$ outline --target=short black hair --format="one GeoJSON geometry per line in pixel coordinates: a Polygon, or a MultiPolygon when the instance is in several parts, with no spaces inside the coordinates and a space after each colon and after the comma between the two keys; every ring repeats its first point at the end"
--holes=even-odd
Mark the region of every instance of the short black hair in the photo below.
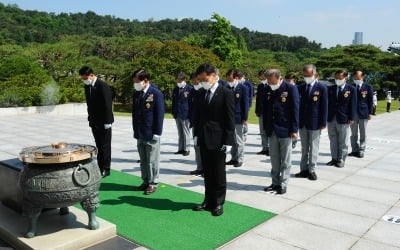
{"type": "Polygon", "coordinates": [[[82,75],[80,76],[84,75],[88,76],[94,73],[93,69],[88,66],[83,66],[79,71],[79,75],[82,75]]]}
{"type": "Polygon", "coordinates": [[[235,76],[239,78],[241,78],[245,76],[245,73],[242,71],[237,70],[236,73],[236,75],[235,76]]]}
{"type": "Polygon", "coordinates": [[[132,79],[136,77],[141,81],[146,80],[144,79],[151,80],[150,75],[146,70],[142,69],[137,69],[139,70],[134,71],[131,77],[132,79]]]}
{"type": "Polygon", "coordinates": [[[362,70],[358,69],[354,71],[354,74],[358,73],[356,72],[361,72],[361,75],[362,77],[365,76],[364,72],[362,70]]]}
{"type": "Polygon", "coordinates": [[[184,72],[179,72],[176,76],[176,78],[174,79],[182,80],[182,81],[186,80],[186,76],[184,72]]]}
{"type": "Polygon", "coordinates": [[[226,74],[226,76],[231,76],[231,74],[234,78],[236,76],[236,72],[237,70],[232,68],[228,70],[226,74]]]}
{"type": "Polygon", "coordinates": [[[340,69],[342,70],[338,70],[334,73],[335,77],[337,74],[342,74],[342,72],[344,76],[347,77],[348,76],[348,72],[346,70],[340,69]]]}
{"type": "Polygon", "coordinates": [[[191,73],[190,78],[191,79],[197,78],[198,74],[197,76],[196,72],[192,72],[194,73],[191,73]]]}
{"type": "Polygon", "coordinates": [[[297,76],[294,74],[296,73],[290,72],[285,75],[285,79],[292,79],[296,81],[297,81],[297,76]]]}
{"type": "Polygon", "coordinates": [[[262,71],[261,69],[258,73],[258,76],[266,76],[266,71],[264,68],[262,71]]]}
{"type": "Polygon", "coordinates": [[[209,63],[205,63],[203,64],[202,64],[197,68],[196,73],[198,75],[204,72],[207,74],[205,75],[210,75],[214,73],[216,73],[216,68],[209,63]]]}

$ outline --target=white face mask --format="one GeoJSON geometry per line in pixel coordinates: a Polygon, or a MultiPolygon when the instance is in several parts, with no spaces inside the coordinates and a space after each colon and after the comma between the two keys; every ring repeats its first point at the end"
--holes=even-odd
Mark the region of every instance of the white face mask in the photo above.
{"type": "Polygon", "coordinates": [[[144,85],[144,81],[142,81],[138,83],[134,83],[134,87],[136,91],[141,91],[143,89],[144,85]]]}
{"type": "Polygon", "coordinates": [[[314,81],[314,77],[304,77],[304,79],[306,83],[306,84],[310,84],[314,81]]]}
{"type": "Polygon", "coordinates": [[[196,91],[200,89],[201,88],[203,87],[199,84],[196,85],[193,85],[193,86],[196,91]]]}
{"type": "Polygon", "coordinates": [[[185,86],[186,85],[185,82],[178,82],[177,84],[178,88],[181,88],[185,86]]]}
{"type": "Polygon", "coordinates": [[[276,90],[280,87],[281,83],[280,83],[273,85],[271,84],[269,85],[274,92],[276,90]]]}
{"type": "Polygon", "coordinates": [[[235,86],[235,81],[231,82],[228,82],[228,84],[231,88],[235,86]]]}
{"type": "Polygon", "coordinates": [[[92,83],[88,78],[87,80],[83,80],[84,84],[87,85],[91,85],[92,83]]]}
{"type": "Polygon", "coordinates": [[[211,87],[211,83],[209,82],[201,82],[201,86],[206,90],[209,90],[211,87]]]}
{"type": "Polygon", "coordinates": [[[360,85],[364,82],[361,80],[354,80],[354,82],[356,85],[360,85]]]}
{"type": "Polygon", "coordinates": [[[265,78],[265,80],[261,80],[261,83],[264,84],[268,84],[268,82],[265,78]]]}
{"type": "Polygon", "coordinates": [[[341,80],[339,79],[335,79],[335,81],[336,85],[340,87],[341,86],[342,86],[346,83],[345,79],[341,80]]]}

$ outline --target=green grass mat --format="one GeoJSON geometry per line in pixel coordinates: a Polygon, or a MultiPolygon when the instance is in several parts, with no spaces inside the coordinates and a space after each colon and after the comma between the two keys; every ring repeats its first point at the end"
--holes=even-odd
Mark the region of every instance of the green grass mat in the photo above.
{"type": "Polygon", "coordinates": [[[223,215],[219,217],[211,216],[210,212],[195,212],[191,210],[193,206],[203,201],[203,195],[191,191],[168,185],[160,184],[157,192],[151,195],[144,195],[143,192],[132,191],[132,187],[141,184],[141,178],[116,171],[112,171],[110,176],[102,180],[100,191],[101,206],[97,211],[97,215],[117,225],[117,232],[121,235],[151,249],[213,249],[220,246],[261,223],[273,217],[273,213],[260,210],[230,202],[226,202],[223,215]]]}

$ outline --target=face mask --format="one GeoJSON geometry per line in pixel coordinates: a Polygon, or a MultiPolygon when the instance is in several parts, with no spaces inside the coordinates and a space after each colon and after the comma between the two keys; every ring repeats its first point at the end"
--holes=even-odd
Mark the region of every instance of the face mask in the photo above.
{"type": "Polygon", "coordinates": [[[201,82],[201,86],[206,90],[209,90],[211,87],[211,83],[209,82],[201,82]]]}
{"type": "Polygon", "coordinates": [[[200,89],[201,88],[203,87],[199,84],[197,85],[193,85],[193,86],[196,91],[200,89]]]}
{"type": "Polygon", "coordinates": [[[231,88],[235,86],[235,82],[234,81],[232,82],[228,82],[228,84],[231,88]]]}
{"type": "Polygon", "coordinates": [[[261,80],[261,83],[264,84],[268,84],[268,81],[266,80],[261,80]]]}
{"type": "Polygon", "coordinates": [[[340,87],[340,86],[344,85],[346,81],[344,80],[346,79],[341,80],[339,79],[335,79],[335,81],[336,85],[340,87]]]}
{"type": "Polygon", "coordinates": [[[354,82],[356,85],[360,85],[364,82],[361,80],[354,80],[354,82]]]}
{"type": "Polygon", "coordinates": [[[91,81],[87,79],[88,80],[83,80],[84,84],[86,85],[90,85],[93,83],[91,81]]]}
{"type": "Polygon", "coordinates": [[[135,83],[134,82],[134,87],[136,91],[141,91],[142,90],[144,86],[144,82],[142,81],[143,82],[135,83]]]}
{"type": "Polygon", "coordinates": [[[279,82],[278,84],[272,85],[271,84],[269,85],[273,91],[277,90],[280,86],[281,85],[279,82]]]}
{"type": "Polygon", "coordinates": [[[180,88],[184,87],[185,85],[185,83],[183,82],[179,82],[178,84],[177,82],[177,86],[180,88]]]}
{"type": "Polygon", "coordinates": [[[314,77],[304,77],[304,79],[306,83],[306,84],[310,84],[314,81],[314,77]]]}

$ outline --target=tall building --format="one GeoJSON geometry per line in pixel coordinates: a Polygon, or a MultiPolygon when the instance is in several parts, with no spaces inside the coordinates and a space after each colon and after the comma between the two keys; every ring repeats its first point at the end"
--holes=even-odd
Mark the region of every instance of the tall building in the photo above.
{"type": "Polygon", "coordinates": [[[355,32],[354,40],[353,40],[352,44],[355,45],[359,45],[363,44],[363,32],[355,32]]]}

